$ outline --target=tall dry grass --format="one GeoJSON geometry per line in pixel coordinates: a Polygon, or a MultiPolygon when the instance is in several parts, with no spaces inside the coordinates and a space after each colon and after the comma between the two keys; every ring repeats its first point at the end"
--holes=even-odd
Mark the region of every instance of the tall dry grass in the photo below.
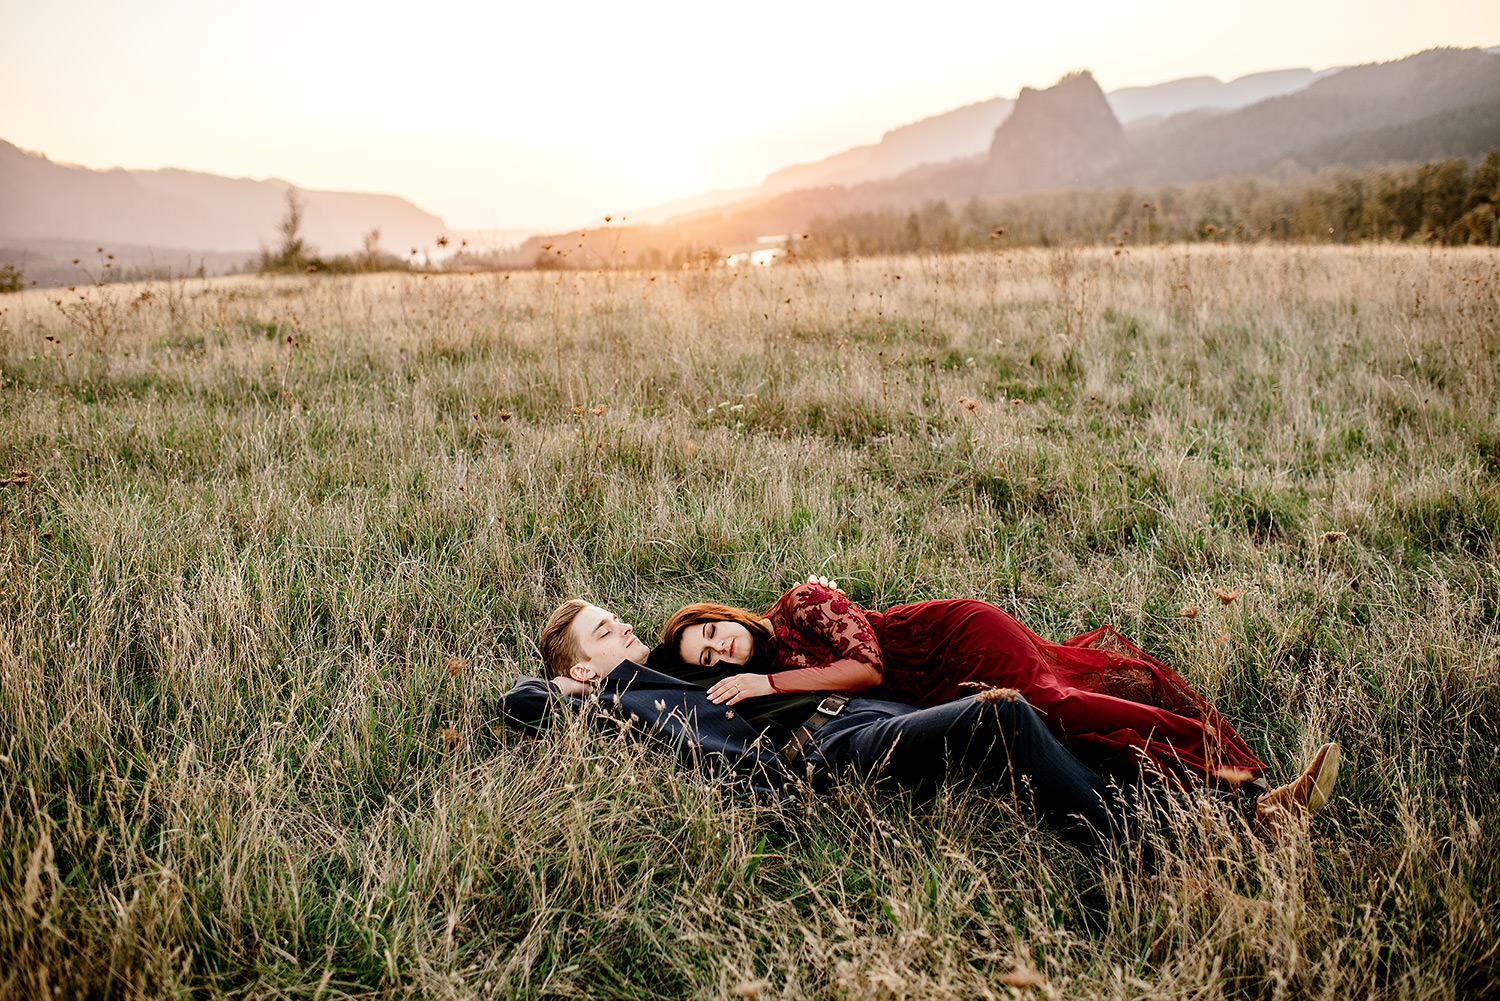
{"type": "Polygon", "coordinates": [[[1457,997],[1500,989],[1496,796],[1500,749],[1500,258],[1491,252],[1366,249],[1208,248],[901,258],[749,270],[215,280],[0,297],[0,471],[30,470],[0,488],[0,991],[8,996],[867,997],[1071,996],[1457,997]],[[542,741],[493,730],[488,701],[534,664],[532,638],[546,610],[575,593],[614,606],[647,631],[689,598],[764,604],[806,571],[833,574],[869,606],[942,595],[987,597],[1052,637],[1113,621],[1213,698],[1278,774],[1290,773],[1319,741],[1338,738],[1351,762],[1311,838],[1271,851],[1211,827],[1189,829],[1149,872],[1080,850],[987,790],[950,790],[931,804],[844,788],[801,814],[758,810],[638,743],[576,728],[542,741]]]}

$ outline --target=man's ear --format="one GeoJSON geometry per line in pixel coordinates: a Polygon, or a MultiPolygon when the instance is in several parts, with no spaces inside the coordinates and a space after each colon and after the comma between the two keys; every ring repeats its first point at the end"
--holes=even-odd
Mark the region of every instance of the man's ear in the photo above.
{"type": "Polygon", "coordinates": [[[568,673],[575,680],[584,683],[594,683],[597,679],[597,675],[595,671],[584,662],[578,662],[571,666],[568,673]]]}

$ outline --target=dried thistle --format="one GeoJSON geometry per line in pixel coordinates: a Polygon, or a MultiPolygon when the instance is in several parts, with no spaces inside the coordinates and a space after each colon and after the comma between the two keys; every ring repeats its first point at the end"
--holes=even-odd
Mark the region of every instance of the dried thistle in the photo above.
{"type": "Polygon", "coordinates": [[[1329,531],[1324,533],[1322,538],[1326,542],[1335,542],[1343,539],[1347,537],[1347,533],[1340,531],[1329,531]]]}
{"type": "Polygon", "coordinates": [[[1242,596],[1244,590],[1240,589],[1215,587],[1211,590],[1223,605],[1229,605],[1242,596]]]}
{"type": "Polygon", "coordinates": [[[1198,614],[1200,610],[1198,604],[1188,604],[1183,606],[1179,613],[1180,617],[1191,619],[1195,618],[1198,614]]]}
{"type": "Polygon", "coordinates": [[[981,682],[964,682],[959,687],[971,687],[981,689],[975,697],[977,701],[988,704],[996,704],[1004,702],[1011,702],[1021,697],[1020,691],[1012,688],[990,686],[981,682]]]}
{"type": "Polygon", "coordinates": [[[1046,978],[1037,971],[1027,966],[1021,966],[1000,976],[1000,982],[1006,986],[1018,988],[1036,987],[1046,984],[1046,978]]]}

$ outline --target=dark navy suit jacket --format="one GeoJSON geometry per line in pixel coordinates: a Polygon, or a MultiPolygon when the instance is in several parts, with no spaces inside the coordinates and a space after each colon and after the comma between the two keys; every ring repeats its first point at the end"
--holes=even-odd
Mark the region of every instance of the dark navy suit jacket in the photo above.
{"type": "Polygon", "coordinates": [[[522,677],[498,701],[499,716],[509,726],[530,729],[548,728],[556,722],[561,711],[597,709],[612,725],[626,719],[642,726],[643,731],[668,740],[686,760],[707,775],[722,776],[762,798],[786,801],[796,796],[796,782],[790,766],[775,747],[770,746],[762,730],[731,707],[710,703],[705,688],[627,661],[602,680],[595,695],[585,699],[562,694],[555,685],[538,678],[522,677]]]}

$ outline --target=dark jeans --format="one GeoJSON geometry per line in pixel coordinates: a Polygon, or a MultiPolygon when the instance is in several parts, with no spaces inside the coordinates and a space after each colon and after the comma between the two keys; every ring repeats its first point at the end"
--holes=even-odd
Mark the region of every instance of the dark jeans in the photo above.
{"type": "MultiPolygon", "coordinates": [[[[1121,786],[1110,783],[1068,751],[1044,725],[1033,708],[1022,699],[989,703],[970,698],[915,711],[903,705],[856,698],[814,735],[808,758],[815,780],[847,773],[877,784],[893,784],[928,795],[943,783],[973,782],[1030,800],[1039,813],[1068,831],[1110,842],[1131,840],[1142,813],[1168,810],[1181,796],[1158,785],[1136,782],[1121,786]]],[[[1213,793],[1220,806],[1238,812],[1242,797],[1213,793]]]]}

